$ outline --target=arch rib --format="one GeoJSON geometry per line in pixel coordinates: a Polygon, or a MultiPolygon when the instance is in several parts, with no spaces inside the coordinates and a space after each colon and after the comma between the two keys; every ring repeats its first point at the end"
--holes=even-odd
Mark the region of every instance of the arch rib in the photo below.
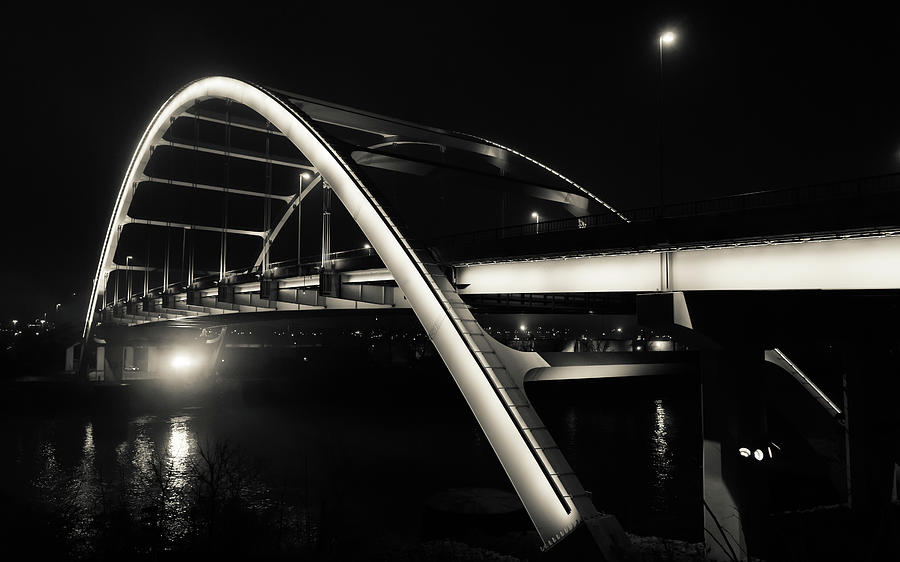
{"type": "Polygon", "coordinates": [[[147,164],[151,147],[160,142],[168,124],[195,103],[210,98],[221,98],[240,103],[258,112],[294,144],[332,188],[393,276],[423,326],[428,327],[432,341],[455,380],[516,490],[546,547],[550,546],[574,529],[582,520],[572,491],[567,490],[564,481],[571,473],[558,467],[566,462],[550,460],[560,452],[545,439],[543,445],[536,441],[534,433],[543,429],[533,411],[523,412],[531,406],[520,391],[513,399],[508,389],[514,384],[500,354],[494,352],[491,342],[481,330],[467,327],[477,323],[443,273],[423,254],[412,247],[355,172],[296,108],[278,95],[260,86],[228,77],[209,77],[191,83],[174,94],[158,111],[140,139],[118,194],[101,253],[83,335],[88,337],[103,275],[114,268],[113,259],[121,225],[128,221],[127,212],[134,192],[131,187],[147,164]],[[523,420],[526,412],[532,419],[530,425],[523,420]]]}

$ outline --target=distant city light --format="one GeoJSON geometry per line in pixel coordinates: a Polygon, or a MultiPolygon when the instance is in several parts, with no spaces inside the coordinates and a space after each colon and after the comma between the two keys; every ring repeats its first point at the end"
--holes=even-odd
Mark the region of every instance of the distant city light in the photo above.
{"type": "Polygon", "coordinates": [[[366,249],[370,249],[371,247],[371,245],[367,243],[365,244],[364,244],[363,248],[366,249]]]}
{"type": "Polygon", "coordinates": [[[526,331],[527,328],[526,325],[522,324],[519,327],[520,331],[526,331]]]}

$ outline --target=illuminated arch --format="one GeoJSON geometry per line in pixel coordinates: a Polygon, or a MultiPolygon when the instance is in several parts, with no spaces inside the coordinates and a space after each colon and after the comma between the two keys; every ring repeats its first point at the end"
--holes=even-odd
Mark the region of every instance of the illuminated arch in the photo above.
{"type": "Polygon", "coordinates": [[[161,141],[170,123],[196,102],[211,98],[232,100],[256,111],[289,139],[313,165],[332,188],[393,276],[454,378],[516,490],[545,545],[550,546],[577,526],[588,513],[580,513],[578,507],[586,508],[567,487],[579,486],[573,475],[567,475],[557,467],[567,466],[561,456],[551,459],[555,444],[543,428],[523,422],[524,417],[513,412],[517,406],[531,407],[521,390],[521,376],[511,387],[496,383],[502,370],[509,381],[514,369],[524,375],[522,361],[536,361],[514,356],[515,352],[499,345],[481,332],[475,333],[465,326],[478,325],[442,273],[417,254],[349,164],[330,146],[308,118],[279,94],[260,86],[228,77],[208,77],[188,84],[168,99],[158,111],[141,137],[119,191],[103,245],[84,329],[85,339],[89,335],[94,313],[106,274],[115,269],[114,256],[122,226],[129,221],[127,214],[134,192],[133,186],[139,179],[150,158],[151,148],[161,141]]]}

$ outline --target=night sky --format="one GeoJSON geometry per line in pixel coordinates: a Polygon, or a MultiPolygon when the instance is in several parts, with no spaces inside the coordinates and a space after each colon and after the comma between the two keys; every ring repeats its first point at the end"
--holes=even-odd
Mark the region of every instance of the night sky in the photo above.
{"type": "Polygon", "coordinates": [[[57,8],[38,4],[6,22],[3,35],[6,181],[2,215],[4,231],[1,320],[38,316],[61,302],[76,323],[81,320],[115,195],[138,137],[158,107],[181,85],[205,75],[225,74],[416,122],[478,134],[520,150],[550,164],[621,209],[653,205],[657,202],[657,37],[662,29],[674,29],[679,39],[665,54],[666,201],[686,200],[900,171],[900,79],[900,16],[847,3],[852,12],[814,3],[780,4],[740,3],[740,7],[676,3],[630,3],[629,7],[530,11],[473,4],[466,9],[436,10],[424,3],[388,10],[377,7],[361,11],[345,3],[326,9],[295,1],[292,8],[259,12],[218,3],[196,13],[151,2],[140,15],[113,14],[93,8],[57,8]]]}

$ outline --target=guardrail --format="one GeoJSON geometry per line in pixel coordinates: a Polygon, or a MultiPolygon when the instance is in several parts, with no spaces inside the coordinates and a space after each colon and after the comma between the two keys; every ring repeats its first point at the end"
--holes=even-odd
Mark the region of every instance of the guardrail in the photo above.
{"type": "MultiPolygon", "coordinates": [[[[620,212],[631,222],[648,222],[663,219],[680,218],[815,203],[838,199],[857,199],[871,197],[885,193],[900,192],[900,172],[884,175],[765,191],[760,191],[689,202],[639,208],[620,212]]],[[[502,239],[623,224],[621,218],[611,213],[528,223],[498,228],[452,234],[434,238],[428,246],[452,245],[484,242],[502,239]]]]}

